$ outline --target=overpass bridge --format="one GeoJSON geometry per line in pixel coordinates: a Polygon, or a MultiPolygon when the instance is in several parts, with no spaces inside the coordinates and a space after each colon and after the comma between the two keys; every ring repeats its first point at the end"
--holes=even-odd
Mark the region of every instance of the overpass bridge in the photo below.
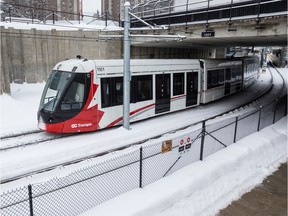
{"type": "MultiPolygon", "coordinates": [[[[163,1],[156,0],[150,1],[150,5],[137,6],[132,9],[132,13],[152,25],[159,26],[163,25],[168,26],[168,30],[159,30],[151,32],[146,31],[142,34],[168,35],[166,34],[177,35],[183,35],[187,38],[181,41],[177,40],[160,40],[156,38],[150,38],[133,41],[132,46],[155,47],[180,47],[184,48],[207,47],[224,47],[243,46],[247,47],[252,46],[287,46],[287,0],[264,0],[236,1],[238,0],[218,1],[222,4],[216,4],[218,0],[199,1],[197,7],[197,3],[193,3],[189,0],[185,0],[186,4],[178,5],[170,3],[169,7],[160,7],[163,1]]],[[[142,27],[145,25],[136,19],[131,19],[131,27],[142,27]]],[[[170,2],[177,2],[177,0],[163,0],[170,2]]]]}

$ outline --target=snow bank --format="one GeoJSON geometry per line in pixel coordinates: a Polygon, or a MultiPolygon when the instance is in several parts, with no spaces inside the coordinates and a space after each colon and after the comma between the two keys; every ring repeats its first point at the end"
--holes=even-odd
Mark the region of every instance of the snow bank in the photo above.
{"type": "Polygon", "coordinates": [[[29,130],[38,130],[37,125],[37,113],[42,92],[46,83],[42,83],[28,84],[27,83],[21,84],[16,84],[14,83],[10,85],[11,87],[11,95],[4,94],[0,96],[1,104],[0,108],[1,112],[1,123],[0,127],[1,131],[1,135],[5,136],[10,134],[23,132],[29,130]]]}
{"type": "Polygon", "coordinates": [[[100,215],[134,216],[138,215],[161,216],[189,215],[202,216],[215,215],[220,209],[224,208],[263,181],[263,179],[276,170],[280,164],[287,161],[287,117],[284,117],[277,123],[251,135],[228,147],[200,161],[186,167],[142,189],[137,189],[108,201],[85,213],[81,216],[100,215]]]}

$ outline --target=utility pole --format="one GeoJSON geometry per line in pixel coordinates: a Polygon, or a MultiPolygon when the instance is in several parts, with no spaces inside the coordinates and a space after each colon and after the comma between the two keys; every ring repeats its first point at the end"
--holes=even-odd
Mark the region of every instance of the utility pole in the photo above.
{"type": "Polygon", "coordinates": [[[130,129],[130,83],[131,79],[130,64],[130,43],[131,45],[129,32],[130,26],[130,16],[129,14],[130,4],[131,3],[127,2],[124,5],[124,73],[123,82],[124,86],[123,97],[123,127],[128,130],[130,129]]]}
{"type": "MultiPolygon", "coordinates": [[[[130,16],[131,16],[137,19],[147,26],[148,26],[148,29],[142,28],[133,28],[133,31],[137,31],[152,30],[164,30],[168,28],[164,26],[158,27],[151,26],[151,25],[130,12],[130,2],[126,2],[124,5],[124,29],[120,30],[123,31],[123,35],[104,35],[101,37],[110,39],[113,38],[123,38],[124,47],[123,70],[123,123],[123,127],[128,130],[130,130],[130,83],[131,79],[130,62],[130,52],[131,38],[134,37],[159,38],[163,39],[168,38],[176,40],[181,41],[187,37],[179,35],[134,35],[130,34],[131,29],[130,26],[130,16]]],[[[111,30],[114,31],[116,30],[111,30]]]]}

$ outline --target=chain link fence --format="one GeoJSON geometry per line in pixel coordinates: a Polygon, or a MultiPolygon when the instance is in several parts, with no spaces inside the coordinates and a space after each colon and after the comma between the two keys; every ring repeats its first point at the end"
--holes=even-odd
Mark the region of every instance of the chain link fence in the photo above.
{"type": "Polygon", "coordinates": [[[247,113],[228,118],[227,116],[206,121],[183,130],[174,134],[166,135],[158,139],[149,141],[140,148],[133,147],[126,153],[106,160],[89,167],[74,172],[62,178],[56,178],[44,183],[31,185],[10,191],[1,194],[1,215],[6,216],[28,215],[32,216],[34,215],[41,216],[78,215],[112,198],[137,188],[142,188],[180,169],[185,166],[197,161],[202,160],[206,157],[238,141],[244,137],[257,131],[277,121],[287,114],[287,94],[283,97],[265,106],[247,113]]]}

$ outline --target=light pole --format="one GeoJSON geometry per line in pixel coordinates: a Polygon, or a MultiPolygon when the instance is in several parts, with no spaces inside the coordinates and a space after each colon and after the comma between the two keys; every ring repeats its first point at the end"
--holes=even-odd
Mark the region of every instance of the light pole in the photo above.
{"type": "Polygon", "coordinates": [[[123,94],[123,127],[128,130],[130,129],[130,83],[131,79],[130,64],[130,45],[131,43],[129,34],[130,24],[130,16],[129,14],[130,4],[131,3],[127,2],[124,5],[124,69],[123,67],[124,71],[123,83],[124,87],[123,94]]]}
{"type": "MultiPolygon", "coordinates": [[[[124,43],[124,57],[123,62],[124,60],[123,73],[124,71],[123,78],[123,87],[124,85],[123,92],[123,127],[128,130],[130,130],[130,83],[131,79],[130,62],[130,52],[131,38],[134,37],[142,37],[165,38],[173,38],[181,41],[182,40],[186,38],[185,36],[175,35],[131,35],[130,32],[130,16],[131,16],[137,19],[147,26],[148,26],[148,29],[140,28],[142,29],[137,29],[133,28],[133,30],[141,30],[139,31],[148,30],[161,30],[168,29],[164,26],[163,26],[159,28],[152,26],[150,24],[139,18],[135,15],[129,12],[130,8],[130,4],[131,3],[127,2],[124,5],[124,33],[123,37],[124,43]]],[[[119,35],[114,36],[112,35],[107,35],[107,37],[119,37],[119,35]]]]}

